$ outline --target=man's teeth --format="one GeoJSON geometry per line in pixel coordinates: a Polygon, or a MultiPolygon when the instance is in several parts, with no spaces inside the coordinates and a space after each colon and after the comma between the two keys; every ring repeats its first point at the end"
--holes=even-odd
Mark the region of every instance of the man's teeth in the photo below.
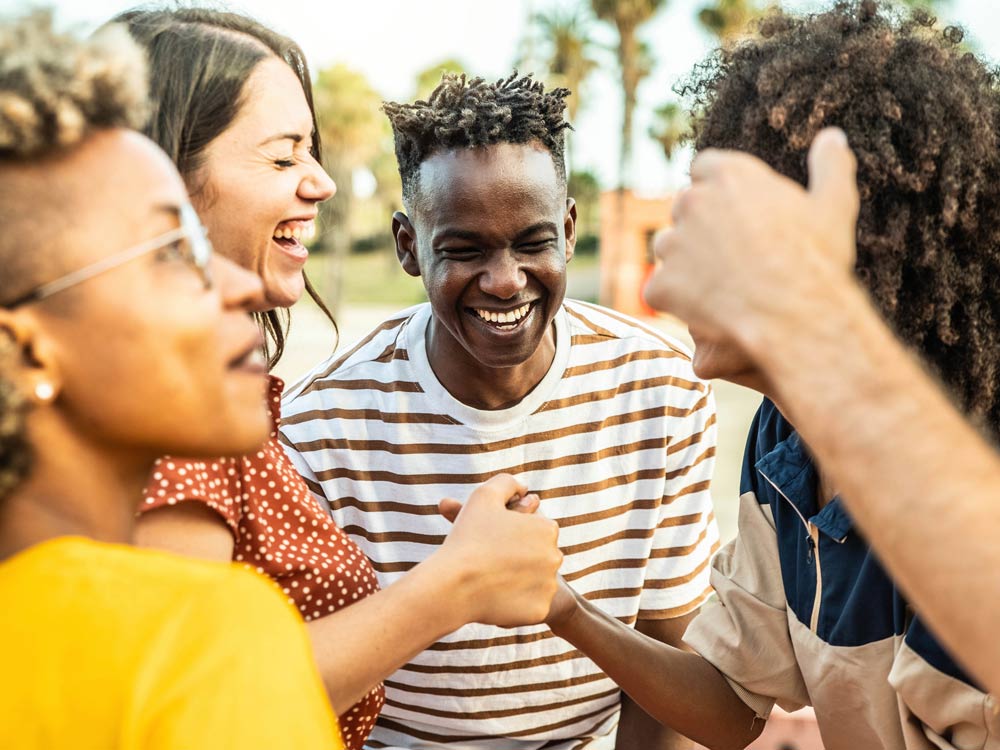
{"type": "Polygon", "coordinates": [[[485,321],[500,324],[511,324],[518,323],[529,311],[531,307],[530,303],[512,311],[506,312],[493,312],[481,309],[474,309],[478,316],[485,321]]]}
{"type": "Polygon", "coordinates": [[[315,224],[311,222],[303,226],[289,227],[290,226],[278,227],[273,234],[273,238],[278,239],[293,239],[297,241],[311,241],[315,236],[315,224]]]}

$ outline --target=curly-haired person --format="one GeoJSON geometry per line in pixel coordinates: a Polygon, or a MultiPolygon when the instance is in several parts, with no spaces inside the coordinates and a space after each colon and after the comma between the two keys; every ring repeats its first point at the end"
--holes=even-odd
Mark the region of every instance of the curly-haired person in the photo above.
{"type": "MultiPolygon", "coordinates": [[[[995,71],[960,47],[961,34],[955,29],[938,30],[925,14],[904,19],[868,0],[808,16],[775,13],[761,23],[759,36],[718,54],[697,70],[688,88],[701,115],[695,130],[696,147],[746,150],[793,181],[805,184],[808,148],[822,127],[840,126],[857,156],[860,209],[857,237],[857,274],[886,319],[953,392],[955,400],[996,439],[1000,431],[996,378],[1000,303],[992,284],[1000,269],[998,118],[1000,102],[995,71]]],[[[788,709],[813,705],[826,749],[996,747],[1000,730],[994,700],[966,675],[911,609],[853,524],[834,485],[818,469],[807,446],[773,401],[765,399],[752,425],[744,459],[738,537],[713,560],[712,582],[717,593],[684,635],[694,655],[653,648],[584,613],[561,597],[554,628],[623,679],[622,686],[658,706],[657,717],[712,747],[742,747],[759,734],[775,702],[788,709]],[[650,672],[635,676],[626,673],[641,662],[650,672]]],[[[696,373],[735,381],[774,397],[772,386],[740,348],[694,329],[696,373]]],[[[890,434],[885,441],[920,440],[926,436],[890,434]]],[[[852,347],[851,331],[842,331],[844,348],[852,347]]],[[[646,294],[656,301],[656,279],[646,294]]]]}
{"type": "MultiPolygon", "coordinates": [[[[564,576],[611,615],[662,641],[678,645],[686,625],[708,594],[708,559],[719,543],[708,488],[715,450],[715,410],[709,387],[694,376],[688,354],[675,342],[611,310],[565,299],[567,263],[574,254],[576,207],[567,194],[563,150],[565,89],[546,90],[539,82],[516,75],[494,83],[448,75],[427,101],[384,105],[394,131],[405,209],[392,218],[398,258],[406,272],[422,278],[430,302],[392,316],[348,353],[323,363],[291,392],[283,407],[283,434],[294,462],[315,492],[328,502],[335,519],[367,553],[385,585],[436,551],[449,527],[436,511],[438,496],[458,497],[495,472],[512,472],[541,497],[539,512],[559,522],[564,576]]],[[[386,681],[386,706],[369,741],[376,747],[549,748],[611,747],[616,723],[618,748],[660,748],[688,742],[644,715],[592,662],[541,625],[508,629],[472,623],[441,639],[386,681]]]]}
{"type": "Polygon", "coordinates": [[[258,278],[213,255],[177,171],[157,145],[135,131],[148,114],[143,54],[121,28],[108,28],[86,41],[53,29],[50,14],[40,12],[0,24],[0,254],[0,592],[4,610],[0,623],[0,734],[3,746],[27,750],[57,748],[106,749],[342,747],[301,619],[276,589],[251,571],[130,547],[137,499],[158,456],[173,451],[201,455],[252,450],[268,436],[263,359],[252,356],[259,336],[246,311],[262,294],[258,278]]]}

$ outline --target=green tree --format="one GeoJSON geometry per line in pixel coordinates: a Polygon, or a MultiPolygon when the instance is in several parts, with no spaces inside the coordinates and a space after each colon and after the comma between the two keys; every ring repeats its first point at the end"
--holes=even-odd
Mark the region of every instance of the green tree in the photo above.
{"type": "Polygon", "coordinates": [[[337,64],[320,72],[314,86],[314,99],[321,140],[323,145],[324,166],[337,184],[337,192],[334,198],[321,205],[321,234],[318,241],[318,249],[329,254],[326,277],[323,281],[324,296],[334,312],[341,301],[342,266],[353,236],[351,221],[355,199],[353,185],[354,170],[369,166],[385,142],[389,126],[380,109],[382,97],[362,74],[342,64],[337,64]]]}
{"type": "Polygon", "coordinates": [[[660,106],[654,113],[654,122],[648,133],[661,147],[667,160],[671,160],[678,146],[685,141],[690,132],[690,119],[688,113],[680,103],[671,101],[660,106]]]}
{"type": "Polygon", "coordinates": [[[567,191],[569,196],[575,198],[577,209],[577,235],[580,240],[589,235],[597,235],[599,228],[599,215],[600,185],[596,175],[592,171],[578,170],[570,173],[568,177],[567,191]]]}
{"type": "Polygon", "coordinates": [[[617,53],[623,98],[620,153],[619,158],[619,188],[624,189],[630,180],[633,145],[633,121],[639,83],[652,71],[653,61],[651,51],[638,37],[639,28],[654,16],[665,4],[665,0],[591,0],[592,9],[598,18],[613,25],[618,33],[617,53]]]}
{"type": "Polygon", "coordinates": [[[698,20],[702,27],[719,39],[723,45],[730,44],[737,40],[750,30],[752,22],[762,15],[763,11],[755,0],[715,0],[700,9],[697,15],[698,20]]]}
{"type": "Polygon", "coordinates": [[[426,100],[439,84],[443,73],[467,73],[466,69],[462,62],[453,58],[446,58],[418,72],[415,82],[414,100],[426,100]]]}
{"type": "MultiPolygon", "coordinates": [[[[579,8],[555,8],[532,15],[530,21],[530,40],[525,46],[528,50],[518,63],[517,68],[531,70],[538,64],[546,71],[542,78],[549,87],[565,87],[572,93],[567,100],[567,119],[574,124],[581,105],[585,98],[584,91],[586,81],[599,64],[596,54],[598,47],[591,36],[588,21],[579,8]]],[[[572,132],[566,131],[566,159],[568,166],[572,168],[571,148],[572,132]]]]}
{"type": "Polygon", "coordinates": [[[547,70],[546,80],[549,85],[568,88],[573,94],[567,101],[567,114],[570,122],[574,122],[583,99],[582,91],[586,81],[599,64],[596,54],[597,46],[591,36],[587,21],[578,8],[554,8],[548,11],[534,14],[531,18],[531,24],[536,35],[541,49],[540,60],[547,70]]]}

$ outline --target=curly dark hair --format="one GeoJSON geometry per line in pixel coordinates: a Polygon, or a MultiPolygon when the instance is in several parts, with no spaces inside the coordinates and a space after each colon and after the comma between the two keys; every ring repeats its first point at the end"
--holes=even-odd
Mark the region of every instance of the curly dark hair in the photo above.
{"type": "Polygon", "coordinates": [[[693,135],[696,151],[711,147],[743,150],[760,158],[785,176],[806,184],[808,147],[820,128],[833,125],[843,128],[857,157],[861,203],[857,239],[857,274],[888,322],[903,340],[920,352],[968,414],[985,425],[994,440],[1000,435],[1000,298],[996,285],[1000,275],[1000,163],[998,137],[1000,106],[997,71],[961,47],[962,33],[958,28],[935,29],[935,19],[919,10],[906,18],[872,0],[838,3],[832,10],[807,16],[774,11],[760,22],[759,33],[741,44],[714,52],[677,91],[691,100],[694,117],[693,135]]]}
{"type": "Polygon", "coordinates": [[[392,126],[397,160],[403,187],[403,200],[410,206],[416,193],[420,164],[437,151],[487,146],[500,143],[523,144],[538,141],[551,153],[559,179],[565,184],[564,131],[572,127],[564,120],[565,99],[571,92],[565,88],[556,88],[546,91],[544,85],[529,75],[520,77],[516,71],[510,76],[490,84],[480,77],[470,79],[464,74],[445,73],[440,83],[427,100],[419,100],[411,104],[385,102],[382,107],[392,126]]]}

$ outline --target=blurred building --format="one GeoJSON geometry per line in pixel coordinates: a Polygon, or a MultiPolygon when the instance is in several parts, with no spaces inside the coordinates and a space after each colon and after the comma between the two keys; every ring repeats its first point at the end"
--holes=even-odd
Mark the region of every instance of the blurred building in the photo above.
{"type": "Polygon", "coordinates": [[[641,291],[653,267],[652,240],[658,230],[669,225],[673,196],[655,198],[639,197],[630,190],[609,190],[600,194],[600,303],[630,315],[643,316],[653,315],[653,311],[642,300],[641,291]]]}

